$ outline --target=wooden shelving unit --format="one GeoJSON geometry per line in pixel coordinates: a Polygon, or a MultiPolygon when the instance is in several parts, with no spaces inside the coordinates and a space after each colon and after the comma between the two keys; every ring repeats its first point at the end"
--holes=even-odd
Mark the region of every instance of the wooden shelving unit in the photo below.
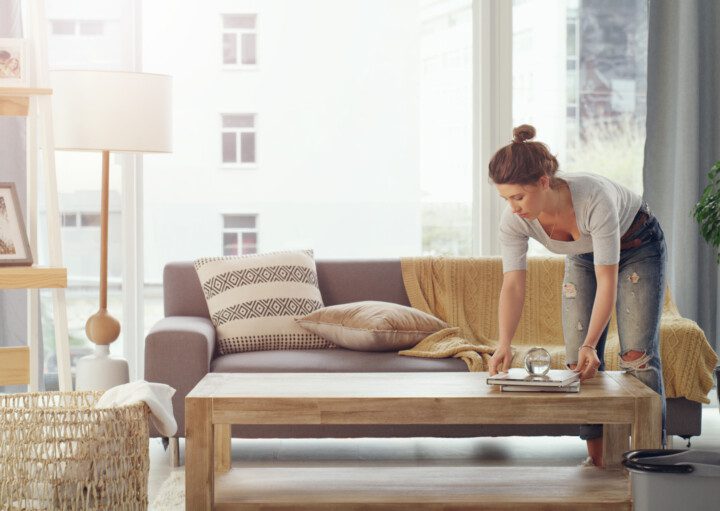
{"type": "MultiPolygon", "coordinates": [[[[28,337],[28,347],[0,349],[0,368],[13,383],[27,383],[31,391],[35,390],[42,370],[37,361],[38,339],[37,320],[39,316],[37,290],[43,288],[53,289],[54,326],[58,365],[59,390],[66,391],[72,390],[65,290],[67,286],[67,269],[62,266],[60,244],[59,221],[52,222],[48,220],[50,255],[50,267],[33,266],[23,267],[0,267],[0,289],[27,289],[30,294],[28,337]]],[[[43,109],[45,115],[43,119],[46,124],[43,156],[45,173],[48,214],[53,218],[59,218],[53,151],[47,132],[53,130],[48,124],[52,89],[31,87],[0,87],[0,116],[20,116],[28,118],[28,151],[38,151],[37,139],[31,140],[30,132],[37,138],[38,108],[43,109]]],[[[28,208],[37,206],[37,165],[36,158],[30,158],[28,166],[28,189],[33,198],[28,200],[28,208]]],[[[31,222],[36,214],[28,214],[31,222]]]]}
{"type": "Polygon", "coordinates": [[[63,288],[67,287],[67,268],[62,268],[31,266],[26,267],[0,267],[0,289],[24,289],[55,288],[63,288]]]}
{"type": "MultiPolygon", "coordinates": [[[[67,269],[60,267],[26,266],[12,266],[0,267],[0,289],[16,289],[67,288],[67,269]]],[[[31,350],[29,346],[22,347],[0,347],[0,386],[9,385],[28,385],[33,386],[31,375],[31,350]]]]}
{"type": "MultiPolygon", "coordinates": [[[[0,267],[0,289],[29,289],[52,288],[67,288],[67,268],[62,268],[31,266],[13,266],[11,267],[0,267]]],[[[27,345],[23,347],[0,347],[0,385],[16,385],[31,384],[30,370],[31,356],[30,349],[27,345]]]]}
{"type": "Polygon", "coordinates": [[[31,96],[46,95],[51,95],[53,90],[45,88],[20,88],[0,87],[0,115],[5,116],[27,116],[29,111],[30,99],[31,96]]]}
{"type": "Polygon", "coordinates": [[[0,347],[0,385],[25,385],[30,383],[30,350],[28,346],[22,347],[0,347]]]}

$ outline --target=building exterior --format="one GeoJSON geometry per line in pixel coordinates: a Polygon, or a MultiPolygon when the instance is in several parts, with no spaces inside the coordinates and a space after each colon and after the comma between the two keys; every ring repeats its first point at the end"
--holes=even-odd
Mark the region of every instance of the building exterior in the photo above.
{"type": "Polygon", "coordinates": [[[143,68],[174,76],[174,153],[145,157],[145,267],[147,282],[159,282],[164,262],[213,255],[226,255],[312,247],[317,258],[394,257],[421,252],[418,100],[420,83],[418,5],[416,1],[381,2],[316,0],[311,2],[253,1],[218,2],[176,12],[173,23],[167,24],[170,0],[143,3],[143,68]]]}

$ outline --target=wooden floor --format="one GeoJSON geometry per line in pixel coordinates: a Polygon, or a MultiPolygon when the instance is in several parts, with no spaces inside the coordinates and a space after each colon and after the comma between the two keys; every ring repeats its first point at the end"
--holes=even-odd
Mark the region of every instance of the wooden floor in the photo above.
{"type": "MultiPolygon", "coordinates": [[[[555,467],[553,482],[561,472],[579,485],[602,481],[603,471],[578,467],[586,455],[585,442],[573,437],[506,437],[500,438],[440,439],[436,438],[386,439],[333,439],[303,440],[299,439],[233,440],[233,471],[218,480],[217,500],[237,498],[237,492],[241,492],[245,499],[244,509],[263,509],[258,496],[252,501],[253,492],[267,488],[268,480],[280,481],[271,490],[273,494],[299,496],[291,492],[301,490],[317,499],[332,498],[332,492],[326,492],[328,485],[318,484],[322,476],[338,475],[331,483],[359,501],[370,502],[373,491],[382,486],[375,483],[379,480],[390,479],[387,470],[407,481],[437,481],[438,476],[448,480],[447,491],[437,495],[435,499],[448,503],[456,495],[471,495],[491,490],[477,486],[477,481],[512,469],[513,477],[528,475],[528,484],[514,485],[512,494],[516,496],[516,501],[508,501],[508,509],[516,509],[524,491],[531,488],[532,481],[543,481],[544,474],[550,473],[543,467],[555,467]],[[353,492],[342,483],[349,480],[360,482],[353,492]],[[458,484],[450,484],[450,479],[456,480],[458,484]]],[[[162,484],[171,472],[168,454],[164,452],[158,438],[150,442],[150,466],[149,499],[151,503],[162,484]]],[[[717,405],[703,407],[703,435],[692,439],[692,449],[720,449],[720,414],[717,405]]],[[[685,440],[675,438],[674,448],[685,448],[685,440]]],[[[274,502],[273,509],[283,509],[282,498],[274,502]]],[[[464,509],[437,505],[425,509],[464,509]]],[[[418,484],[414,491],[421,493],[428,484],[418,484]]],[[[325,506],[313,506],[314,509],[332,509],[333,505],[329,503],[325,506]]],[[[184,446],[181,440],[181,463],[184,462],[184,446]]],[[[499,493],[508,490],[498,486],[499,493]]]]}

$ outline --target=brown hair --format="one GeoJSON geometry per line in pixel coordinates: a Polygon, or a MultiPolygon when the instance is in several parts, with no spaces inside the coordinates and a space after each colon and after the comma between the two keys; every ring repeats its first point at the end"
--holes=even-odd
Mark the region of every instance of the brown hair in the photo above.
{"type": "Polygon", "coordinates": [[[511,143],[503,147],[496,152],[489,163],[489,176],[495,184],[534,184],[543,176],[548,176],[551,181],[551,187],[555,182],[554,176],[558,169],[558,161],[550,152],[547,146],[540,142],[532,141],[536,133],[535,127],[524,124],[513,129],[513,139],[511,143]]]}

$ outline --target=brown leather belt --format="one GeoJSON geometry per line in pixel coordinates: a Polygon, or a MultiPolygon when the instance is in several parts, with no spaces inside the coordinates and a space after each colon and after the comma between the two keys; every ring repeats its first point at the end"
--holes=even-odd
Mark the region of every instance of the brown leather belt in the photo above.
{"type": "Polygon", "coordinates": [[[621,244],[620,246],[622,250],[630,248],[636,248],[643,244],[641,239],[629,239],[642,228],[650,217],[649,211],[646,204],[643,204],[636,215],[631,225],[626,232],[621,238],[621,244]]]}

